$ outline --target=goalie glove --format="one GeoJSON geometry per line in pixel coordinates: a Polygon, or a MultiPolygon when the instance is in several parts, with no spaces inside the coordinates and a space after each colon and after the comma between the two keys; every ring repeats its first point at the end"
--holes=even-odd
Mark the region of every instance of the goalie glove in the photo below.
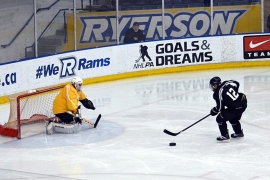
{"type": "Polygon", "coordinates": [[[83,105],[85,108],[95,110],[95,108],[92,102],[93,101],[91,101],[86,98],[84,100],[80,100],[80,101],[83,105]]]}
{"type": "Polygon", "coordinates": [[[211,109],[210,114],[213,116],[217,115],[219,112],[216,107],[215,107],[211,109]]]}

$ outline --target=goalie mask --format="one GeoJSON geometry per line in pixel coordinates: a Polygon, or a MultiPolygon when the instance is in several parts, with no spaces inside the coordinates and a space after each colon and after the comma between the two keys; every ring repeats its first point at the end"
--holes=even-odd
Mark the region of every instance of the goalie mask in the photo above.
{"type": "Polygon", "coordinates": [[[72,82],[73,85],[77,91],[81,91],[81,87],[83,83],[83,80],[79,77],[74,77],[71,82],[72,82]]]}
{"type": "Polygon", "coordinates": [[[220,77],[216,77],[218,76],[214,77],[210,80],[209,85],[210,89],[213,91],[215,91],[220,84],[221,84],[221,80],[220,77]]]}

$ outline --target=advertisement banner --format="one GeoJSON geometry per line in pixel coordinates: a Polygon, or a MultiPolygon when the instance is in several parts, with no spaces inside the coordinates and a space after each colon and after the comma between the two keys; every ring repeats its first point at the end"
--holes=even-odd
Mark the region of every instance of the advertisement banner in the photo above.
{"type": "MultiPolygon", "coordinates": [[[[210,36],[212,32],[215,35],[230,35],[235,34],[261,32],[261,7],[258,5],[248,5],[244,6],[215,6],[213,14],[213,29],[211,29],[211,14],[210,8],[190,8],[166,9],[164,16],[164,31],[165,39],[210,36]]],[[[80,13],[76,14],[76,22],[77,48],[80,49],[117,44],[116,12],[101,12],[103,13],[94,12],[90,13],[80,13]]],[[[120,16],[118,29],[119,33],[119,42],[123,43],[125,32],[131,27],[134,22],[138,22],[140,24],[140,28],[146,36],[146,41],[162,40],[162,12],[158,10],[144,10],[122,11],[120,16]]],[[[73,50],[74,46],[73,38],[74,34],[73,19],[74,21],[73,14],[69,14],[67,26],[68,28],[68,43],[63,47],[62,51],[73,50]]]]}
{"type": "Polygon", "coordinates": [[[1,75],[0,76],[0,96],[2,96],[15,93],[63,83],[70,82],[71,77],[78,76],[84,79],[109,76],[142,71],[186,66],[227,62],[238,61],[243,61],[243,35],[234,36],[222,36],[212,37],[192,38],[169,40],[148,42],[114,46],[82,50],[29,60],[16,62],[0,66],[1,75]]]}
{"type": "Polygon", "coordinates": [[[244,55],[244,59],[265,59],[263,58],[269,59],[270,57],[270,35],[253,35],[249,36],[245,36],[243,37],[244,49],[243,53],[244,55]]]}

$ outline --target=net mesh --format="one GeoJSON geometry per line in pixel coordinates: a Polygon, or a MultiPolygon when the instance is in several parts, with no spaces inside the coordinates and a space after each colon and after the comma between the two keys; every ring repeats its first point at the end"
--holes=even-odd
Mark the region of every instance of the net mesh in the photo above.
{"type": "Polygon", "coordinates": [[[20,126],[26,124],[34,123],[52,119],[56,118],[55,117],[52,111],[53,102],[56,96],[63,87],[63,86],[48,87],[43,89],[39,89],[34,92],[29,93],[27,92],[23,92],[11,95],[8,97],[10,102],[10,111],[9,118],[7,123],[0,127],[0,134],[3,135],[20,138],[21,137],[20,132],[20,126]]]}

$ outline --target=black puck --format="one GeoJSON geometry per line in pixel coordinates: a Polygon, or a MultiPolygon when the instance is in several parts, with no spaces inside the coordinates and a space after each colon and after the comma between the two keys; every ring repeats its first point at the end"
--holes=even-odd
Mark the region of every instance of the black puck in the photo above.
{"type": "Polygon", "coordinates": [[[173,143],[169,143],[169,146],[176,146],[176,143],[172,142],[173,143]]]}

